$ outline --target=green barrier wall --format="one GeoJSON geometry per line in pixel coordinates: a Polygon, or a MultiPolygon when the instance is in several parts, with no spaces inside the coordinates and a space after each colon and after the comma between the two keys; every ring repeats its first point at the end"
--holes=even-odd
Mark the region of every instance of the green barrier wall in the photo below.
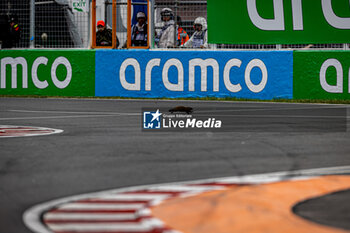
{"type": "Polygon", "coordinates": [[[208,37],[210,43],[245,44],[286,44],[345,43],[349,43],[350,33],[350,27],[349,23],[350,17],[349,4],[349,0],[326,0],[322,1],[310,0],[304,1],[290,0],[207,0],[208,28],[208,37]]]}
{"type": "Polygon", "coordinates": [[[294,79],[293,81],[294,99],[308,99],[331,100],[349,100],[350,98],[349,76],[350,60],[350,52],[344,51],[294,51],[294,79]]]}
{"type": "Polygon", "coordinates": [[[10,51],[2,50],[0,53],[1,72],[0,95],[28,95],[51,96],[70,96],[74,97],[81,96],[95,96],[95,51],[91,50],[16,50],[10,51]]]}

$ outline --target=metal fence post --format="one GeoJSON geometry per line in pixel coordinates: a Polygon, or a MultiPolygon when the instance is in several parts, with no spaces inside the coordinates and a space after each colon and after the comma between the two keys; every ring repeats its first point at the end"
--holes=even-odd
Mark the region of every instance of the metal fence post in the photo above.
{"type": "Polygon", "coordinates": [[[178,47],[177,44],[177,35],[178,37],[177,33],[178,35],[177,27],[177,23],[178,7],[178,0],[175,0],[174,13],[174,48],[178,47]]]}
{"type": "Polygon", "coordinates": [[[155,1],[153,0],[148,1],[150,2],[149,9],[150,15],[149,20],[150,18],[150,22],[147,23],[150,25],[150,37],[149,35],[150,41],[150,48],[155,48],[155,26],[154,28],[155,20],[155,1]]]}
{"type": "Polygon", "coordinates": [[[30,0],[30,48],[34,48],[35,46],[35,0],[30,0]]]}

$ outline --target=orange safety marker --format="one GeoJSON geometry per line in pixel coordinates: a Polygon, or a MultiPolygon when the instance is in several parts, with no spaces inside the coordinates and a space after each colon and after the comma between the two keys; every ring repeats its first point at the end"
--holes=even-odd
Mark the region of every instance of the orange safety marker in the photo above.
{"type": "Polygon", "coordinates": [[[264,232],[275,233],[309,233],[313,232],[322,233],[344,233],[349,231],[344,230],[321,225],[304,219],[295,215],[292,211],[293,206],[302,201],[350,188],[350,176],[325,176],[303,180],[293,180],[267,184],[251,185],[233,187],[220,191],[213,191],[196,196],[184,198],[176,198],[168,200],[152,209],[152,215],[164,221],[170,228],[186,233],[260,233],[264,232]]]}

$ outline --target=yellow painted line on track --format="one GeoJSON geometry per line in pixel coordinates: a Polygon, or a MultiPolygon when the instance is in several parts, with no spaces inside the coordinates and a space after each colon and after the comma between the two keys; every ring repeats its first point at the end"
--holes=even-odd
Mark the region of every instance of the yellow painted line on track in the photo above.
{"type": "Polygon", "coordinates": [[[292,211],[293,206],[302,201],[350,188],[350,176],[324,176],[302,180],[292,180],[273,183],[239,186],[235,186],[219,191],[213,191],[190,197],[170,199],[152,209],[153,216],[160,219],[173,229],[186,233],[261,233],[265,232],[272,233],[349,233],[350,231],[324,226],[304,219],[295,215],[292,211]]]}

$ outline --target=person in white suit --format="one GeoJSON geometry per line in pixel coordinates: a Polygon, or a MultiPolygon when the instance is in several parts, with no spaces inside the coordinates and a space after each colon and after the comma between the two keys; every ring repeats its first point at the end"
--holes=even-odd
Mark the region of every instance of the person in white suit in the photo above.
{"type": "Polygon", "coordinates": [[[195,31],[193,35],[191,37],[183,46],[183,47],[194,48],[208,48],[210,47],[208,43],[207,23],[207,22],[204,17],[199,17],[195,19],[194,23],[194,27],[195,31]]]}
{"type": "Polygon", "coordinates": [[[159,40],[158,47],[161,48],[174,48],[175,46],[175,28],[174,15],[173,11],[169,8],[163,8],[161,11],[161,18],[164,23],[164,25],[161,30],[161,31],[157,36],[159,40]]]}

